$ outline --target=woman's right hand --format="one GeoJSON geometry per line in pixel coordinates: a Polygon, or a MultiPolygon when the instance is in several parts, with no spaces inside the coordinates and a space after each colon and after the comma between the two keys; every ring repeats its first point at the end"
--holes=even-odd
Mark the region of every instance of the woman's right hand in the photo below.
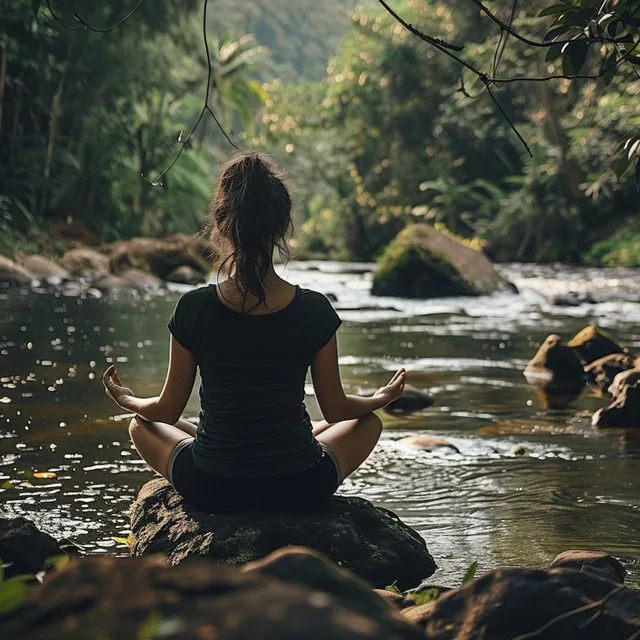
{"type": "Polygon", "coordinates": [[[396,372],[387,385],[378,389],[374,394],[373,397],[380,400],[381,402],[380,408],[383,408],[398,398],[404,390],[407,372],[405,368],[403,367],[396,372]]]}

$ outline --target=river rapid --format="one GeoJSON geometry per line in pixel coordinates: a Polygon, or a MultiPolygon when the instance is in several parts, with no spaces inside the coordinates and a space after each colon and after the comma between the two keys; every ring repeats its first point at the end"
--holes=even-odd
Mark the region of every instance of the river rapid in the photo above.
{"type": "MultiPolygon", "coordinates": [[[[435,400],[432,408],[406,419],[383,415],[385,429],[380,443],[369,460],[340,489],[344,495],[360,495],[393,511],[422,534],[440,569],[429,582],[457,586],[471,562],[478,560],[480,572],[507,565],[543,566],[558,553],[571,548],[602,549],[622,559],[630,573],[626,583],[640,587],[640,430],[601,432],[591,426],[590,416],[604,402],[585,391],[568,411],[545,411],[521,373],[547,334],[558,333],[568,339],[586,324],[596,322],[618,341],[640,354],[640,271],[511,265],[500,267],[504,275],[518,286],[521,294],[422,301],[370,297],[371,265],[328,262],[293,262],[285,270],[290,281],[337,296],[336,308],[345,322],[338,334],[342,380],[350,392],[382,385],[400,365],[409,369],[409,383],[429,392],[435,400]],[[402,436],[424,433],[445,436],[460,450],[415,451],[397,443],[402,436]],[[570,307],[549,305],[548,298],[572,292],[588,294],[589,303],[570,307]],[[522,446],[526,455],[515,455],[516,446],[522,446]]],[[[54,536],[69,538],[86,554],[126,552],[116,539],[128,534],[128,507],[143,483],[153,476],[128,443],[127,420],[105,396],[99,379],[107,363],[115,363],[124,382],[140,396],[159,393],[166,369],[169,336],[166,326],[182,288],[176,286],[162,294],[103,296],[94,290],[35,288],[0,291],[0,509],[10,515],[25,514],[54,536]]],[[[320,417],[310,384],[306,401],[313,419],[320,417]]],[[[185,415],[198,415],[197,394],[194,390],[185,415]]]]}

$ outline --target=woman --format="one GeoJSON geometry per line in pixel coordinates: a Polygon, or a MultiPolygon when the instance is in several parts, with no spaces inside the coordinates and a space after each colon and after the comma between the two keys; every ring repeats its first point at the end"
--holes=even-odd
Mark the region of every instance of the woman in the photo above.
{"type": "Polygon", "coordinates": [[[171,334],[169,370],[159,397],[139,398],[121,382],[113,366],[102,376],[106,392],[121,408],[136,414],[128,429],[138,453],[151,467],[168,479],[186,500],[204,511],[244,510],[253,508],[294,509],[313,508],[330,497],[345,478],[365,461],[381,434],[381,421],[374,413],[402,394],[407,371],[400,369],[386,385],[369,398],[345,395],[340,379],[335,335],[341,321],[327,299],[322,294],[287,283],[274,272],[272,258],[275,248],[287,256],[286,237],[291,228],[291,199],[283,179],[269,162],[255,152],[243,152],[224,166],[211,208],[211,235],[218,255],[227,256],[222,269],[232,275],[225,281],[193,290],[181,297],[168,326],[171,334]],[[317,400],[325,420],[313,426],[304,405],[305,376],[310,366],[317,400]],[[199,427],[180,418],[192,390],[197,367],[201,374],[199,427]]]}

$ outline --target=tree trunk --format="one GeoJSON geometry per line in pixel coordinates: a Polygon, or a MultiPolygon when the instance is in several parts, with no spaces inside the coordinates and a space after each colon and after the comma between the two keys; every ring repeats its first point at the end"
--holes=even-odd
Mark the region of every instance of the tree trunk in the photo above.
{"type": "Polygon", "coordinates": [[[534,85],[544,111],[544,121],[547,137],[551,143],[559,147],[561,154],[560,158],[562,167],[567,179],[569,187],[573,195],[578,199],[582,199],[583,195],[581,187],[585,179],[584,173],[575,160],[569,157],[570,151],[570,146],[569,139],[554,108],[553,97],[547,82],[534,83],[534,85]]]}

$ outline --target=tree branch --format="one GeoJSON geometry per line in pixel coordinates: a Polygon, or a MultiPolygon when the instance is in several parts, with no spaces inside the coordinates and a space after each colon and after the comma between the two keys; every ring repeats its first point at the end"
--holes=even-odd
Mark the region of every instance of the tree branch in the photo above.
{"type": "Polygon", "coordinates": [[[89,30],[97,32],[104,33],[117,29],[130,19],[139,9],[143,0],[139,0],[132,10],[116,23],[108,27],[95,27],[89,24],[75,11],[72,16],[76,23],[75,25],[68,25],[55,13],[51,5],[51,0],[47,0],[47,6],[49,11],[53,18],[67,30],[76,30],[82,27],[89,30]]]}

